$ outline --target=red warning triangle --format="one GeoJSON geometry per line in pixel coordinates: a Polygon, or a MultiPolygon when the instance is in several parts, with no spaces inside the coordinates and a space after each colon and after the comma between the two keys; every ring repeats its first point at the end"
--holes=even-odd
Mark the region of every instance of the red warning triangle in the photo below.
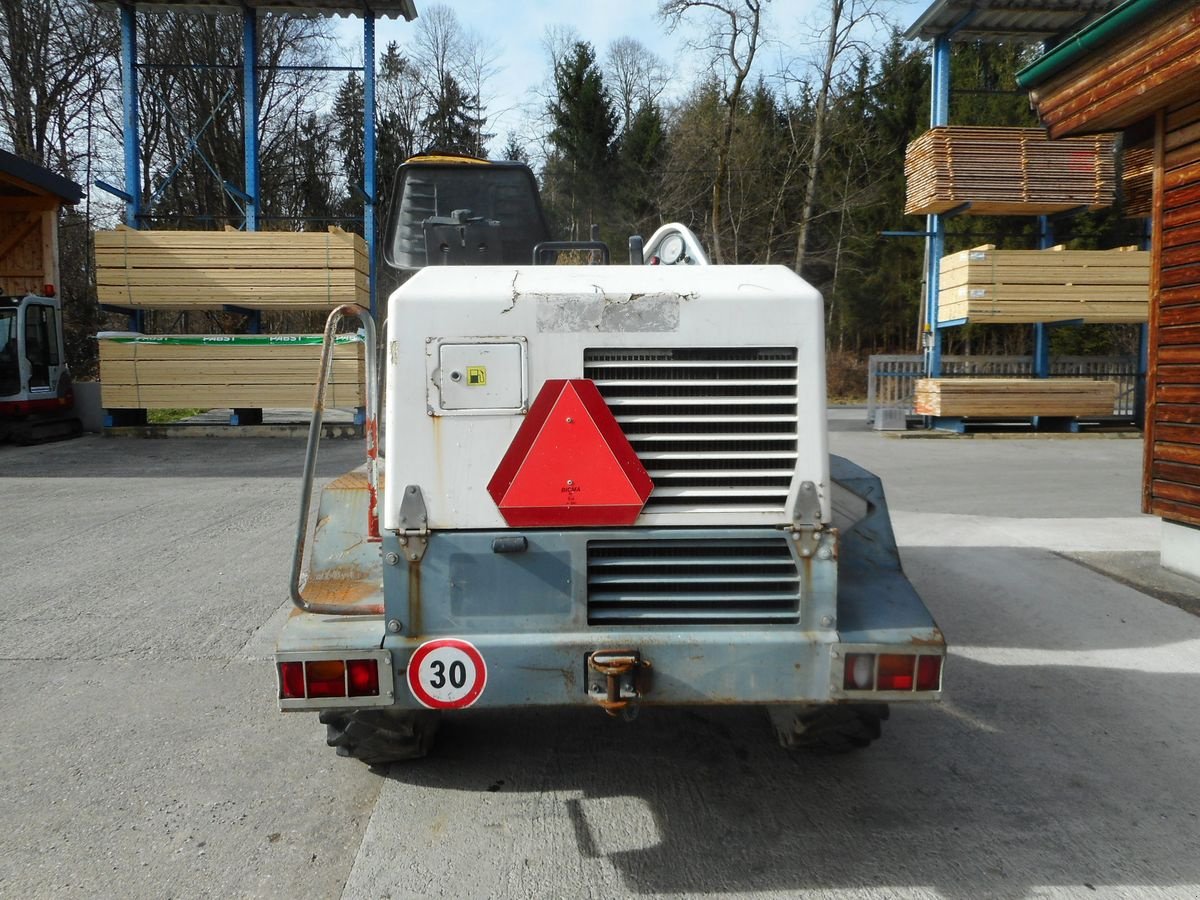
{"type": "Polygon", "coordinates": [[[633,524],[654,487],[652,482],[594,383],[588,379],[546,380],[487,488],[509,526],[569,526],[633,524]]]}

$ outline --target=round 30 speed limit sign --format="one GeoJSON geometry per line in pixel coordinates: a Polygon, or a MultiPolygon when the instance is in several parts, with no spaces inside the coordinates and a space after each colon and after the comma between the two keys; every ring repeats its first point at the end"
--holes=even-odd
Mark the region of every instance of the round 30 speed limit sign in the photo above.
{"type": "Polygon", "coordinates": [[[463,709],[472,705],[482,693],[486,685],[487,673],[485,661],[476,647],[468,641],[455,638],[443,638],[429,641],[419,646],[413,654],[407,668],[407,681],[411,692],[418,702],[430,709],[463,709]]]}

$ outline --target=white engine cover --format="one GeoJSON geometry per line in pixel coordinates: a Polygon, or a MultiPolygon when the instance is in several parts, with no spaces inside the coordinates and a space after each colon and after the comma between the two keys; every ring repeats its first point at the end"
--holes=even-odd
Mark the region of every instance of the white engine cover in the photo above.
{"type": "Polygon", "coordinates": [[[486,487],[543,383],[548,379],[592,377],[656,483],[638,526],[757,525],[791,523],[803,482],[816,485],[822,522],[830,522],[822,298],[814,288],[783,266],[602,266],[430,267],[421,270],[391,296],[388,311],[386,365],[384,528],[397,530],[401,495],[407,484],[420,486],[432,529],[497,529],[507,527],[486,487]]]}

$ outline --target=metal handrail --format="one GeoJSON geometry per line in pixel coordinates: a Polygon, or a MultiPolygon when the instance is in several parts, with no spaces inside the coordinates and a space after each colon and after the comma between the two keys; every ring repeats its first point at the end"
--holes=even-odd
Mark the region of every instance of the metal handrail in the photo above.
{"type": "Polygon", "coordinates": [[[324,410],[327,385],[332,364],[336,328],[343,317],[355,315],[364,329],[364,352],[366,387],[364,432],[366,441],[368,496],[368,539],[374,541],[380,540],[377,500],[378,431],[379,399],[376,330],[373,318],[368,310],[355,304],[347,304],[336,308],[330,313],[325,326],[318,379],[316,386],[304,465],[299,522],[292,563],[290,594],[293,604],[303,612],[324,615],[366,616],[383,614],[383,606],[379,604],[351,605],[311,602],[303,598],[300,582],[307,535],[316,461],[324,410]]]}

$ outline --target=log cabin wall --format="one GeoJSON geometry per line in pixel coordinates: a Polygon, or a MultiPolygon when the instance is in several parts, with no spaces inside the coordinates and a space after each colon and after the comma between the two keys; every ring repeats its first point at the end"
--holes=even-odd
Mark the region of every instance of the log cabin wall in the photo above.
{"type": "Polygon", "coordinates": [[[0,294],[17,296],[29,293],[40,293],[46,284],[58,285],[57,248],[57,205],[52,209],[6,210],[0,207],[0,294]]]}
{"type": "Polygon", "coordinates": [[[1164,16],[1149,33],[1134,28],[1128,36],[1103,47],[1103,52],[1050,78],[1030,90],[1030,96],[1051,139],[1120,130],[1164,107],[1195,97],[1200,53],[1200,3],[1164,4],[1164,16]]]}
{"type": "Polygon", "coordinates": [[[1176,104],[1159,113],[1156,146],[1155,219],[1152,268],[1151,336],[1143,509],[1173,521],[1200,525],[1200,97],[1176,104]]]}

